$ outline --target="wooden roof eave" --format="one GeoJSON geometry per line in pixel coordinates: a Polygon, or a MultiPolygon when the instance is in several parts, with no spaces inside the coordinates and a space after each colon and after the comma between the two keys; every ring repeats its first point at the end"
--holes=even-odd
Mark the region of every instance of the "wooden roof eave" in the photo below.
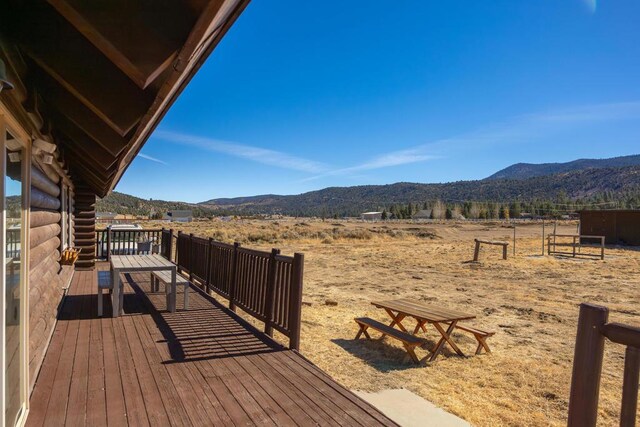
{"type": "Polygon", "coordinates": [[[113,189],[159,122],[207,57],[247,5],[250,0],[197,0],[158,5],[132,0],[121,5],[84,3],[80,0],[47,0],[26,4],[16,0],[10,0],[14,12],[10,20],[0,14],[0,58],[4,61],[15,89],[1,94],[3,104],[31,136],[42,137],[53,136],[63,160],[79,186],[88,185],[102,198],[113,189]],[[121,6],[134,13],[122,13],[121,6]]]}
{"type": "Polygon", "coordinates": [[[158,94],[147,114],[143,116],[127,152],[123,157],[113,180],[110,184],[107,193],[99,195],[103,197],[114,189],[128,167],[169,109],[229,29],[247,6],[251,0],[225,0],[225,4],[217,8],[212,1],[200,17],[183,48],[178,55],[170,75],[158,94]],[[226,16],[215,19],[218,15],[226,12],[226,16]]]}

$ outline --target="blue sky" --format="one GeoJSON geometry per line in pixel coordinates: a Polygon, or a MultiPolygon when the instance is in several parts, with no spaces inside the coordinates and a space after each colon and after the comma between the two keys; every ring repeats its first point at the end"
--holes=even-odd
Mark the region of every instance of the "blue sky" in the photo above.
{"type": "Polygon", "coordinates": [[[266,194],[294,194],[326,187],[400,182],[435,182],[481,179],[513,163],[566,161],[587,157],[600,158],[640,153],[640,1],[563,0],[333,1],[255,1],[251,3],[179,98],[122,179],[115,190],[147,198],[196,202],[213,198],[266,194]]]}

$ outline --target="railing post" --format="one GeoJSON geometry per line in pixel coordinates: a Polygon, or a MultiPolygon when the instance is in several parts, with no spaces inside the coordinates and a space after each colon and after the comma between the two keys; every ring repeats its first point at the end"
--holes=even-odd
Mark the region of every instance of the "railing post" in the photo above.
{"type": "Polygon", "coordinates": [[[173,253],[173,243],[174,231],[173,229],[169,229],[168,246],[167,252],[168,260],[171,261],[172,261],[173,253]]]}
{"type": "Polygon", "coordinates": [[[237,275],[238,253],[238,249],[241,245],[237,242],[234,242],[234,248],[232,254],[232,265],[231,278],[229,292],[229,307],[234,313],[236,309],[235,302],[235,295],[237,275]]]}
{"type": "Polygon", "coordinates": [[[188,246],[188,250],[189,256],[188,255],[189,265],[189,281],[193,283],[193,265],[194,261],[193,256],[194,252],[193,247],[193,233],[190,233],[189,236],[188,246]]]}
{"type": "Polygon", "coordinates": [[[272,337],[273,335],[273,313],[274,307],[275,285],[277,269],[277,265],[276,256],[280,254],[280,250],[273,248],[269,258],[269,265],[267,283],[265,306],[265,315],[266,319],[265,324],[265,333],[272,337]]]}
{"type": "Polygon", "coordinates": [[[634,427],[637,413],[638,395],[638,389],[640,373],[640,349],[632,346],[627,346],[625,356],[625,363],[623,385],[623,391],[621,409],[620,423],[621,427],[634,427]]]}
{"type": "Polygon", "coordinates": [[[606,324],[608,319],[608,309],[605,307],[582,303],[580,307],[574,357],[572,378],[569,402],[568,427],[595,427],[598,413],[599,390],[604,350],[605,338],[599,329],[606,324]]]}
{"type": "Polygon", "coordinates": [[[110,227],[108,227],[107,230],[107,261],[110,262],[111,256],[111,246],[112,236],[112,232],[110,227]]]}
{"type": "Polygon", "coordinates": [[[214,240],[213,238],[209,238],[208,241],[206,251],[205,281],[205,287],[207,294],[210,294],[210,287],[211,281],[210,277],[212,268],[211,269],[212,255],[212,248],[214,240]]]}
{"type": "Polygon", "coordinates": [[[180,238],[182,234],[182,231],[178,231],[177,235],[176,246],[176,260],[175,262],[177,266],[177,270],[180,272],[182,272],[183,271],[181,267],[180,266],[180,247],[179,249],[180,242],[180,238]]]}
{"type": "Polygon", "coordinates": [[[303,273],[304,267],[304,255],[300,253],[295,253],[292,267],[291,284],[289,307],[289,318],[290,339],[289,348],[299,351],[300,347],[301,310],[302,302],[303,273]]]}

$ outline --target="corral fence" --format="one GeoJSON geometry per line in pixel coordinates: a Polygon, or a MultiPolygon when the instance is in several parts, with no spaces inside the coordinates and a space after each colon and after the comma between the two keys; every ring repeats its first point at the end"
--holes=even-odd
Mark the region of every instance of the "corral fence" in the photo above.
{"type": "Polygon", "coordinates": [[[264,332],[272,338],[274,329],[289,338],[289,348],[299,350],[301,317],[304,255],[299,253],[289,256],[280,255],[280,249],[273,249],[269,252],[242,247],[239,243],[228,244],[180,232],[176,233],[172,230],[159,229],[157,230],[125,230],[99,231],[104,234],[98,237],[99,254],[106,258],[115,253],[135,254],[140,246],[140,241],[153,241],[152,250],[156,249],[163,256],[176,264],[181,273],[188,276],[190,281],[199,286],[208,293],[215,292],[229,301],[229,308],[235,312],[238,307],[264,324],[264,332]]]}
{"type": "Polygon", "coordinates": [[[578,256],[599,258],[603,260],[605,256],[605,236],[564,234],[549,234],[547,237],[547,255],[562,255],[576,257],[578,256]],[[582,251],[583,248],[594,248],[598,249],[597,253],[587,252],[582,251]]]}
{"type": "Polygon", "coordinates": [[[576,341],[569,406],[568,425],[572,427],[595,427],[597,422],[600,381],[602,369],[605,341],[609,341],[626,346],[620,419],[620,427],[635,427],[638,399],[638,389],[640,377],[640,328],[618,323],[608,323],[609,310],[605,307],[589,304],[581,304],[576,341]]]}

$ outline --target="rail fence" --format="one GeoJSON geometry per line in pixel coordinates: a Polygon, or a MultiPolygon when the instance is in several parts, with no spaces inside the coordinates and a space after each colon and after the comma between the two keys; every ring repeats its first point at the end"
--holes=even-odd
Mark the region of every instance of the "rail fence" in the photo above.
{"type": "Polygon", "coordinates": [[[595,427],[597,419],[600,382],[603,362],[604,348],[606,340],[626,346],[620,421],[620,427],[630,427],[635,426],[638,400],[638,389],[640,377],[640,328],[622,324],[608,322],[608,308],[590,304],[581,304],[577,332],[569,405],[568,426],[573,427],[595,427]]]}
{"type": "Polygon", "coordinates": [[[107,259],[112,254],[127,254],[146,253],[148,241],[152,243],[150,251],[156,250],[163,256],[177,265],[179,271],[188,276],[190,281],[199,286],[208,293],[215,292],[229,301],[229,308],[234,311],[239,308],[264,323],[264,332],[272,337],[275,330],[289,338],[289,348],[299,350],[300,336],[304,255],[297,253],[292,256],[281,255],[279,249],[274,249],[270,252],[256,250],[243,247],[238,243],[228,244],[180,232],[164,229],[152,230],[106,230],[97,232],[97,258],[107,259]],[[139,250],[143,243],[145,251],[139,250]]]}
{"type": "Polygon", "coordinates": [[[549,234],[547,237],[547,255],[562,255],[576,257],[595,257],[604,260],[605,254],[605,236],[569,234],[549,234]],[[582,248],[594,248],[598,249],[598,253],[586,252],[582,252],[582,248]],[[562,248],[570,248],[568,251],[562,248]]]}

